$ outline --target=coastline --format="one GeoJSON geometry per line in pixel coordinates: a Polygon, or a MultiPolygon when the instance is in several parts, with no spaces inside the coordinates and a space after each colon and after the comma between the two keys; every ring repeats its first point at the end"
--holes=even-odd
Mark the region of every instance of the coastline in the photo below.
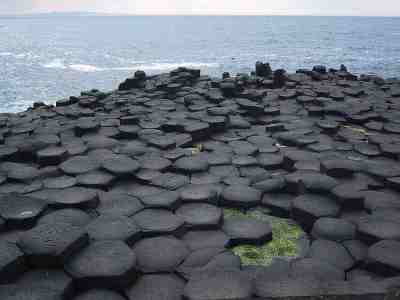
{"type": "Polygon", "coordinates": [[[397,53],[400,43],[400,36],[397,29],[400,25],[400,19],[364,18],[287,17],[283,18],[229,17],[192,18],[188,17],[154,18],[141,17],[87,18],[84,26],[76,26],[86,17],[43,17],[34,19],[4,20],[0,22],[4,27],[0,29],[2,36],[0,43],[0,63],[1,73],[0,112],[18,112],[24,110],[34,101],[43,101],[53,104],[55,100],[72,95],[80,96],[78,92],[94,88],[108,91],[116,88],[118,83],[138,69],[150,74],[169,72],[181,65],[191,68],[201,69],[203,74],[219,78],[224,70],[233,74],[251,71],[256,60],[269,61],[274,68],[284,67],[290,73],[301,67],[311,67],[316,64],[338,67],[342,62],[355,74],[372,72],[384,77],[397,76],[400,72],[397,53]],[[82,41],[87,41],[93,51],[83,51],[82,41]],[[130,28],[149,28],[146,33],[142,31],[130,32],[130,28]],[[56,28],[57,32],[48,34],[47,28],[56,28]],[[107,45],[101,42],[105,35],[109,37],[107,45]],[[157,46],[160,40],[168,41],[157,46]],[[306,33],[302,28],[310,28],[306,33]],[[47,35],[48,39],[40,38],[47,35]],[[130,38],[124,43],[125,37],[130,38]]]}
{"type": "Polygon", "coordinates": [[[88,299],[93,296],[111,299],[184,299],[188,300],[247,299],[321,299],[395,299],[400,285],[400,155],[400,79],[380,77],[376,75],[354,75],[343,65],[336,69],[319,66],[290,73],[282,69],[272,70],[268,63],[257,62],[253,74],[223,74],[218,79],[201,74],[199,69],[180,67],[168,73],[149,76],[138,70],[112,91],[91,90],[58,101],[53,105],[37,102],[24,112],[0,114],[0,255],[8,258],[0,266],[0,298],[8,300],[15,296],[36,299],[88,299]],[[306,235],[304,253],[292,259],[279,256],[269,265],[245,266],[231,248],[242,245],[263,246],[275,239],[268,218],[242,218],[243,212],[254,212],[286,219],[301,227],[306,235]],[[234,216],[224,219],[226,209],[238,209],[234,216]]]}

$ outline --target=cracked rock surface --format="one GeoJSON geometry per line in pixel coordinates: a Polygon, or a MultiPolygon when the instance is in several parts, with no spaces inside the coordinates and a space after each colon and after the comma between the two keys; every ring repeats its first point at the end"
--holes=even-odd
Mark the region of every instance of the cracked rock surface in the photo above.
{"type": "Polygon", "coordinates": [[[268,64],[257,63],[255,73],[212,78],[195,69],[179,68],[168,73],[148,77],[142,70],[122,83],[117,90],[105,93],[93,90],[58,101],[55,106],[42,104],[16,114],[0,114],[0,299],[5,300],[139,300],[231,300],[259,298],[290,299],[325,296],[329,299],[368,299],[371,295],[383,298],[386,293],[400,286],[400,80],[367,75],[358,77],[345,69],[335,70],[320,66],[290,74],[281,69],[274,72],[268,64]],[[225,215],[228,208],[244,212],[253,211],[286,219],[302,227],[306,235],[302,240],[307,245],[299,256],[275,258],[270,265],[247,266],[231,249],[238,246],[263,246],[274,240],[274,226],[268,220],[225,215]]]}

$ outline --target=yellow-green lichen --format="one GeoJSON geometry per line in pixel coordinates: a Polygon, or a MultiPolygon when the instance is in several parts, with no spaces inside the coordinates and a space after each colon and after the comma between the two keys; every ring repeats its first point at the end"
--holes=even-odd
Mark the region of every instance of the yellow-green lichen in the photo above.
{"type": "Polygon", "coordinates": [[[236,216],[255,218],[261,220],[269,221],[272,228],[273,236],[273,240],[261,246],[249,245],[240,245],[232,248],[233,253],[239,256],[243,265],[269,265],[274,257],[296,257],[299,253],[300,249],[299,248],[298,240],[304,233],[300,226],[297,225],[289,220],[275,217],[265,214],[260,209],[244,212],[237,209],[228,208],[224,210],[224,217],[228,218],[236,216]]]}

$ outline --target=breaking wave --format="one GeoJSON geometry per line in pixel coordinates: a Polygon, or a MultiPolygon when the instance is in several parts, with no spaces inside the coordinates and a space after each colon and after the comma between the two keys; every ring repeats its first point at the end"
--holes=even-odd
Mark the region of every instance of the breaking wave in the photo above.
{"type": "Polygon", "coordinates": [[[216,68],[220,66],[218,63],[209,63],[193,62],[171,63],[151,63],[147,64],[145,63],[135,64],[131,66],[121,67],[100,67],[92,65],[84,64],[65,64],[62,59],[55,59],[47,63],[42,66],[46,68],[59,69],[68,69],[80,72],[92,72],[115,71],[132,71],[140,69],[146,71],[166,71],[175,69],[182,66],[186,67],[199,68],[216,68]]]}
{"type": "Polygon", "coordinates": [[[46,68],[57,69],[66,69],[67,67],[64,63],[62,59],[55,59],[50,62],[46,64],[45,64],[42,66],[46,68]]]}
{"type": "Polygon", "coordinates": [[[143,64],[137,65],[133,68],[145,70],[157,70],[155,71],[162,70],[170,70],[175,69],[182,66],[186,67],[199,68],[214,68],[219,67],[219,63],[211,63],[191,62],[184,62],[180,63],[157,63],[143,64]]]}
{"type": "Polygon", "coordinates": [[[105,69],[97,67],[92,65],[80,64],[71,64],[73,65],[69,65],[69,68],[76,71],[83,72],[93,72],[104,71],[105,69]]]}

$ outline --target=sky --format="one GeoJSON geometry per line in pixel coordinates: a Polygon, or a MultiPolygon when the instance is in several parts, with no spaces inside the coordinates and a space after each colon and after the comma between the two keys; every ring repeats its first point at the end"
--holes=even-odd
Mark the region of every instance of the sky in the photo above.
{"type": "Polygon", "coordinates": [[[400,16],[400,0],[288,0],[156,0],[53,0],[0,0],[0,14],[20,14],[54,12],[84,11],[119,14],[149,14],[153,15],[162,14],[220,14],[269,15],[273,14],[284,15],[350,15],[383,16],[400,16]]]}

